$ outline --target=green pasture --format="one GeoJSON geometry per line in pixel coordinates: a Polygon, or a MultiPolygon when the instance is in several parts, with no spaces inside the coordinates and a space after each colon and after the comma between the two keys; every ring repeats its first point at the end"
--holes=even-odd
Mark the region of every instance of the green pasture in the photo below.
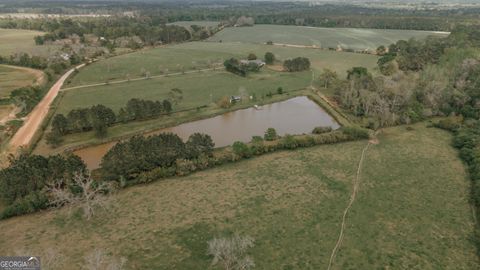
{"type": "Polygon", "coordinates": [[[225,60],[231,57],[244,58],[250,53],[254,53],[261,59],[267,51],[273,52],[279,61],[300,56],[307,57],[311,60],[313,69],[319,71],[326,67],[335,70],[342,76],[346,76],[346,71],[354,66],[362,66],[372,69],[376,66],[377,57],[372,55],[339,52],[315,49],[297,48],[251,44],[216,42],[190,42],[144,50],[107,59],[94,63],[82,69],[80,73],[76,75],[66,87],[133,78],[142,77],[147,72],[152,76],[198,69],[205,69],[217,66],[222,67],[225,60]]]}
{"type": "MultiPolygon", "coordinates": [[[[127,269],[221,269],[210,266],[212,260],[206,254],[208,240],[237,233],[255,238],[255,246],[250,252],[257,269],[326,269],[330,256],[338,237],[343,211],[347,206],[361,153],[368,141],[359,141],[274,153],[233,164],[229,164],[181,178],[172,178],[129,188],[112,195],[108,210],[99,210],[93,220],[87,222],[74,210],[54,210],[0,221],[0,254],[15,254],[12,246],[29,254],[61,254],[58,269],[65,269],[65,265],[78,269],[84,262],[84,258],[97,248],[117,259],[127,258],[127,269]]],[[[426,123],[418,123],[408,130],[403,126],[383,129],[378,143],[369,147],[362,167],[357,197],[346,219],[345,234],[332,269],[479,269],[473,238],[474,221],[469,203],[469,182],[466,171],[455,150],[450,145],[451,135],[443,131],[426,127],[426,123]]]]}
{"type": "Polygon", "coordinates": [[[264,44],[270,40],[274,43],[298,45],[313,46],[317,46],[323,48],[336,48],[359,50],[374,50],[381,45],[389,45],[400,40],[407,40],[411,38],[419,39],[423,39],[430,35],[439,36],[445,36],[447,33],[442,33],[430,31],[398,30],[376,29],[346,28],[327,28],[296,26],[272,25],[256,25],[252,27],[234,27],[226,28],[209,39],[211,41],[254,43],[264,44]]]}

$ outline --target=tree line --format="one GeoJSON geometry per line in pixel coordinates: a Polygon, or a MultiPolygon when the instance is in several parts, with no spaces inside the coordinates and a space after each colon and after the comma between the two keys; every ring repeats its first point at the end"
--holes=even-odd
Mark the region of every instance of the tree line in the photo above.
{"type": "Polygon", "coordinates": [[[357,116],[369,119],[369,127],[373,128],[398,124],[416,122],[431,116],[443,116],[453,114],[460,114],[466,117],[475,118],[480,116],[479,99],[478,90],[480,86],[480,61],[477,56],[480,45],[479,30],[474,27],[456,27],[448,38],[429,38],[424,41],[411,40],[398,42],[387,47],[381,47],[376,50],[381,56],[378,61],[378,67],[382,75],[376,77],[364,67],[355,67],[349,70],[347,79],[340,79],[335,72],[326,69],[319,77],[319,83],[322,87],[332,89],[340,105],[357,116]]]}
{"type": "Polygon", "coordinates": [[[59,145],[62,141],[61,136],[73,133],[84,132],[94,130],[96,137],[104,137],[107,133],[107,128],[116,123],[121,122],[125,123],[131,121],[149,119],[164,114],[169,114],[172,110],[172,105],[169,100],[157,101],[137,99],[133,98],[128,101],[125,107],[122,107],[117,115],[112,109],[102,105],[95,105],[89,108],[83,108],[71,110],[66,116],[63,114],[56,114],[52,120],[51,131],[46,137],[47,143],[55,147],[59,145]]]}

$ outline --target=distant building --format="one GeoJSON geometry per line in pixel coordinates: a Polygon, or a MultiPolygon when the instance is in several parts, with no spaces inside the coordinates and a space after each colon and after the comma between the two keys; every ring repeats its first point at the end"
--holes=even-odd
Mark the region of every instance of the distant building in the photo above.
{"type": "Polygon", "coordinates": [[[264,61],[257,59],[255,60],[240,60],[240,64],[245,65],[247,65],[253,63],[260,67],[263,67],[266,63],[264,61]]]}
{"type": "Polygon", "coordinates": [[[60,57],[64,60],[66,61],[70,60],[70,54],[66,53],[62,53],[61,55],[60,53],[60,57]]]}

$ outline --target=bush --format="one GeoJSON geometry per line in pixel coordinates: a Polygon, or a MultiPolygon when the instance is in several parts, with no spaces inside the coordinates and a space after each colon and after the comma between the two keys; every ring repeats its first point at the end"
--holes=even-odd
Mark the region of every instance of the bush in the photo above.
{"type": "Polygon", "coordinates": [[[196,170],[196,167],[193,161],[185,159],[180,159],[176,161],[176,175],[180,176],[184,176],[187,175],[196,170]]]}
{"type": "Polygon", "coordinates": [[[167,168],[162,167],[158,167],[150,171],[141,173],[137,178],[135,182],[138,183],[147,183],[151,182],[164,178],[174,176],[177,170],[173,167],[167,168]]]}
{"type": "Polygon", "coordinates": [[[251,157],[251,152],[249,148],[246,144],[242,142],[236,141],[232,146],[233,151],[235,155],[241,158],[247,158],[251,157]]]}
{"type": "Polygon", "coordinates": [[[46,209],[48,206],[48,197],[44,193],[39,191],[40,192],[35,192],[28,195],[16,201],[4,209],[0,216],[0,219],[4,219],[25,214],[32,213],[38,210],[42,209],[46,209]]]}
{"type": "Polygon", "coordinates": [[[258,136],[253,136],[252,139],[250,149],[252,154],[256,155],[260,155],[264,153],[265,151],[264,141],[262,137],[258,136]]]}
{"type": "Polygon", "coordinates": [[[268,128],[265,133],[264,135],[264,139],[267,141],[273,141],[277,139],[278,138],[276,130],[273,128],[268,128]]]}
{"type": "Polygon", "coordinates": [[[353,139],[368,139],[369,137],[369,133],[367,129],[362,128],[358,127],[353,127],[353,126],[351,127],[344,127],[341,129],[344,134],[349,136],[353,139]]]}
{"type": "Polygon", "coordinates": [[[297,141],[296,140],[294,136],[287,134],[281,139],[280,144],[280,146],[284,149],[294,149],[298,147],[297,141]]]}
{"type": "Polygon", "coordinates": [[[324,127],[320,126],[321,127],[315,127],[312,132],[314,134],[321,134],[325,133],[333,131],[332,130],[332,128],[327,126],[328,127],[324,127]]]}
{"type": "Polygon", "coordinates": [[[435,126],[435,127],[453,132],[458,130],[461,126],[461,120],[458,119],[453,117],[449,117],[449,118],[441,120],[433,125],[435,126]]]}

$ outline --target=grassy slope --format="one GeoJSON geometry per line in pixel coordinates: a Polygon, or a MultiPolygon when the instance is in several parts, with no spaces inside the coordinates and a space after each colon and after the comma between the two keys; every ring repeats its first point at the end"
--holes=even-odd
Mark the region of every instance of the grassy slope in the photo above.
{"type": "Polygon", "coordinates": [[[276,43],[302,45],[314,45],[325,48],[336,48],[340,46],[345,49],[349,48],[357,50],[374,50],[381,45],[389,45],[401,39],[407,40],[411,38],[422,39],[429,35],[441,35],[428,31],[396,30],[368,29],[342,28],[327,28],[305,27],[290,26],[268,25],[256,25],[252,27],[245,27],[227,28],[218,33],[210,39],[211,41],[238,42],[265,43],[270,40],[276,43]]]}
{"type": "Polygon", "coordinates": [[[168,73],[182,71],[182,69],[188,70],[206,68],[211,64],[217,64],[222,65],[224,60],[231,57],[245,58],[247,54],[253,52],[261,59],[267,51],[273,52],[279,60],[283,60],[294,57],[303,56],[310,58],[312,65],[315,70],[320,70],[327,67],[337,71],[340,74],[346,76],[346,71],[353,66],[363,66],[372,69],[376,66],[377,57],[371,55],[347,53],[340,53],[329,51],[310,49],[251,44],[231,43],[199,42],[190,42],[181,44],[173,45],[146,50],[111,58],[97,62],[85,68],[77,75],[72,80],[68,87],[72,86],[104,82],[108,80],[118,80],[126,79],[128,74],[130,78],[141,77],[142,71],[149,71],[152,76],[168,70],[168,73]]]}
{"type": "MultiPolygon", "coordinates": [[[[40,255],[49,247],[54,247],[68,262],[81,263],[83,256],[95,248],[102,248],[118,257],[127,257],[130,269],[154,268],[159,269],[208,269],[210,261],[205,254],[207,240],[215,236],[236,232],[253,236],[257,242],[252,254],[258,269],[325,269],[338,235],[341,216],[349,198],[359,156],[366,142],[362,141],[276,153],[199,173],[183,178],[174,178],[124,190],[113,197],[113,208],[107,212],[102,212],[90,223],[68,216],[65,210],[47,212],[12,219],[0,222],[0,254],[13,254],[12,246],[40,255]]],[[[421,123],[414,126],[415,130],[406,132],[405,127],[388,128],[379,138],[381,144],[371,146],[365,160],[358,197],[348,217],[345,237],[333,269],[479,269],[474,247],[470,240],[473,227],[468,197],[468,182],[465,171],[454,149],[448,146],[451,138],[448,133],[434,129],[428,129],[421,123]]]]}

